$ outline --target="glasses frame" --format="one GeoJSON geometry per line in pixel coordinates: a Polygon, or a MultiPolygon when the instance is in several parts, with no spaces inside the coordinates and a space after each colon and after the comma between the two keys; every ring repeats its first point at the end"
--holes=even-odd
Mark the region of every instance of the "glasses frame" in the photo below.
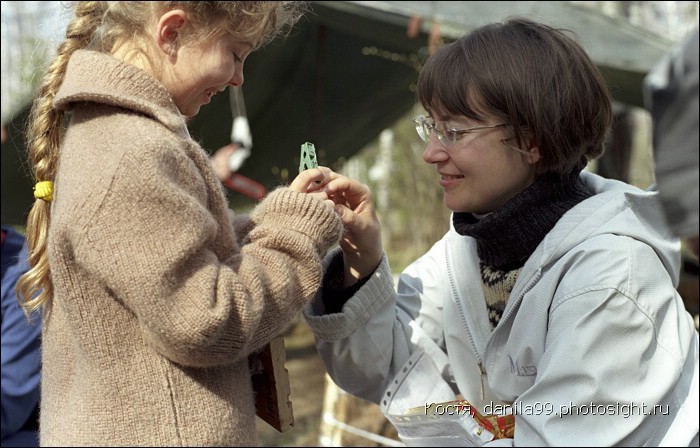
{"type": "Polygon", "coordinates": [[[443,122],[441,126],[436,126],[435,121],[432,117],[428,117],[420,115],[412,119],[415,124],[417,133],[424,142],[429,142],[430,136],[433,132],[437,134],[438,140],[445,149],[451,149],[454,145],[459,140],[458,136],[472,133],[477,131],[509,126],[508,122],[494,125],[478,126],[462,129],[447,128],[443,122]],[[446,133],[454,135],[453,139],[447,138],[446,133]]]}

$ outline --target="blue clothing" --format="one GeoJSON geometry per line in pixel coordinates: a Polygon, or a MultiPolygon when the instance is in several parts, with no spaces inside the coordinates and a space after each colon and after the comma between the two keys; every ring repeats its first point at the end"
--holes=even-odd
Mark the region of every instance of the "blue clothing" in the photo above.
{"type": "Polygon", "coordinates": [[[41,328],[39,315],[32,316],[31,324],[27,319],[18,301],[15,291],[16,284],[20,276],[30,268],[27,261],[28,250],[23,236],[10,227],[2,226],[2,231],[5,235],[2,245],[1,277],[2,281],[2,348],[1,355],[2,395],[1,438],[0,447],[19,446],[38,446],[38,441],[36,413],[40,394],[40,370],[41,366],[40,345],[41,328]]]}

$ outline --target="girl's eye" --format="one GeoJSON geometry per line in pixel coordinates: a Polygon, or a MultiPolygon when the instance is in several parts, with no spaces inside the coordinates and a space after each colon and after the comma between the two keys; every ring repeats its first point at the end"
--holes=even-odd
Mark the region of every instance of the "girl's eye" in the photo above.
{"type": "Polygon", "coordinates": [[[234,52],[235,53],[232,53],[234,57],[234,60],[237,62],[242,62],[241,58],[234,52]]]}

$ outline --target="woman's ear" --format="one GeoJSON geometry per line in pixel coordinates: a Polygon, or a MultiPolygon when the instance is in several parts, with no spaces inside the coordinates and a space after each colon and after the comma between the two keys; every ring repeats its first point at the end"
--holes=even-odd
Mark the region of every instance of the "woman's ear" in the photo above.
{"type": "Polygon", "coordinates": [[[181,36],[183,29],[187,22],[187,14],[182,10],[177,9],[170,10],[163,14],[160,18],[157,25],[157,34],[156,39],[158,47],[168,56],[173,57],[177,54],[179,38],[181,36]]]}
{"type": "Polygon", "coordinates": [[[535,164],[540,160],[540,154],[538,146],[532,146],[528,149],[527,154],[528,152],[528,158],[527,158],[529,163],[534,165],[535,164]]]}

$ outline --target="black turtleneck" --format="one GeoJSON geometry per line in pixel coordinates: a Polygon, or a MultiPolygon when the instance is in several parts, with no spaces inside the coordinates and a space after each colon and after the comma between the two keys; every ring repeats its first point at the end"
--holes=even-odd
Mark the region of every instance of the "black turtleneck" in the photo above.
{"type": "Polygon", "coordinates": [[[488,266],[502,270],[509,270],[523,266],[525,262],[563,214],[580,202],[592,196],[581,180],[578,173],[565,176],[550,173],[541,176],[530,186],[504,204],[504,206],[480,219],[475,218],[471,213],[453,213],[453,225],[458,234],[473,237],[477,242],[477,249],[480,260],[488,266]]]}
{"type": "Polygon", "coordinates": [[[504,204],[504,206],[479,219],[468,213],[453,213],[453,226],[460,235],[470,236],[476,240],[483,286],[491,325],[495,328],[501,316],[521,268],[540,243],[565,213],[579,203],[593,195],[582,182],[578,172],[563,176],[552,173],[541,176],[530,186],[504,204]]]}

